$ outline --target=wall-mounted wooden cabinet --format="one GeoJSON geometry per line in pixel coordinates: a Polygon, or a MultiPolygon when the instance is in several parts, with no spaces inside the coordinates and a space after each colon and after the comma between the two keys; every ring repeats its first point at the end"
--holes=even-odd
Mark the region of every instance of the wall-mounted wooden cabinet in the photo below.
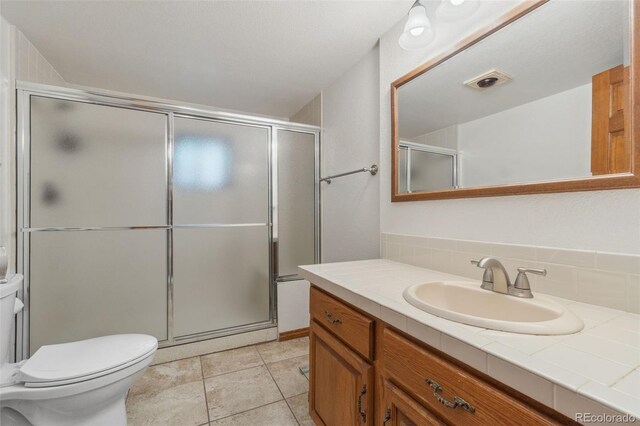
{"type": "Polygon", "coordinates": [[[310,332],[310,380],[309,407],[310,415],[317,425],[327,426],[372,425],[382,426],[465,425],[541,425],[576,424],[572,420],[532,400],[436,350],[405,335],[378,319],[368,315],[327,293],[312,286],[310,300],[311,323],[310,332]]]}

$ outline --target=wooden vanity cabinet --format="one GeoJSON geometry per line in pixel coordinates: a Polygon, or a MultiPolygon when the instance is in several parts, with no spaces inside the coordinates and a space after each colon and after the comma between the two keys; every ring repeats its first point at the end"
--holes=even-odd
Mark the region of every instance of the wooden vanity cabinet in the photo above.
{"type": "Polygon", "coordinates": [[[310,327],[310,351],[309,355],[310,371],[309,412],[316,425],[336,426],[361,425],[373,425],[373,391],[374,383],[373,366],[367,362],[332,335],[316,322],[312,320],[310,327]]]}
{"type": "Polygon", "coordinates": [[[329,294],[312,286],[310,298],[310,375],[309,412],[316,425],[328,426],[373,425],[380,426],[467,425],[541,425],[578,424],[572,420],[530,399],[438,351],[407,336],[378,319],[373,318],[329,294]]]}
{"type": "Polygon", "coordinates": [[[406,393],[385,378],[382,381],[382,396],[381,400],[382,416],[382,424],[385,426],[438,426],[445,425],[426,408],[415,401],[406,393]]]}

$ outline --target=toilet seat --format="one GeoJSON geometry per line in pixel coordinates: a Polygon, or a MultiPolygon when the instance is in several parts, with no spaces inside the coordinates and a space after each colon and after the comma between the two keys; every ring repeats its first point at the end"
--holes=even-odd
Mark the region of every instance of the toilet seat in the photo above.
{"type": "Polygon", "coordinates": [[[68,343],[42,346],[20,369],[17,380],[29,388],[40,388],[67,385],[93,379],[110,374],[126,368],[147,357],[157,349],[157,341],[154,337],[138,334],[123,334],[101,337],[68,343]]]}

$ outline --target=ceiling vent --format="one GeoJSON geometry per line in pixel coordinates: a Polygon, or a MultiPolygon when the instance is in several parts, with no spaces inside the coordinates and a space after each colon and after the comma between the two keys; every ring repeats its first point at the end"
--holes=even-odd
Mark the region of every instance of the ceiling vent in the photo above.
{"type": "Polygon", "coordinates": [[[464,82],[464,86],[465,85],[474,89],[482,91],[491,88],[504,84],[511,81],[512,77],[502,72],[492,69],[494,70],[489,71],[464,82]]]}

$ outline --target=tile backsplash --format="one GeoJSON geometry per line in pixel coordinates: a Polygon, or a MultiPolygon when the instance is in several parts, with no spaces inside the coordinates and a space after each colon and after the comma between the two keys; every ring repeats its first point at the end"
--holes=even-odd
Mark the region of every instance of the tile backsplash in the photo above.
{"type": "Polygon", "coordinates": [[[640,314],[640,256],[584,250],[576,250],[509,244],[506,244],[382,233],[381,237],[382,257],[388,259],[475,279],[481,280],[483,270],[471,264],[470,260],[490,255],[501,261],[507,270],[512,281],[515,279],[517,267],[544,268],[548,272],[546,277],[534,275],[529,276],[533,292],[538,292],[591,304],[603,306],[640,314]]]}

